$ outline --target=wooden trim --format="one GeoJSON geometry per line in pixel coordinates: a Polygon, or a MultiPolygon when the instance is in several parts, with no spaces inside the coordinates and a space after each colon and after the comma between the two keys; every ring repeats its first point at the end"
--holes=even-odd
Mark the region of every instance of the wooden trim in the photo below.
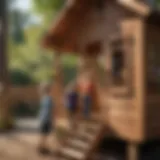
{"type": "Polygon", "coordinates": [[[125,97],[123,96],[130,96],[132,95],[132,91],[131,87],[132,87],[130,80],[132,76],[130,73],[131,73],[130,66],[129,68],[130,63],[128,63],[128,60],[131,55],[130,51],[126,50],[126,45],[128,45],[128,42],[130,37],[124,37],[122,33],[121,37],[119,36],[114,36],[114,39],[112,36],[112,42],[116,41],[120,42],[120,47],[119,45],[116,49],[116,46],[111,46],[110,44],[110,59],[112,59],[112,57],[113,53],[111,53],[115,50],[119,50],[123,52],[122,53],[124,58],[124,76],[123,74],[124,80],[124,84],[120,86],[115,86],[117,85],[112,84],[112,80],[111,69],[110,70],[110,82],[111,86],[109,90],[111,91],[109,92],[113,94],[113,95],[125,97]]]}
{"type": "Polygon", "coordinates": [[[139,158],[139,152],[138,148],[139,150],[139,145],[135,143],[130,142],[127,147],[127,159],[130,160],[138,160],[139,158]]]}
{"type": "Polygon", "coordinates": [[[138,128],[136,128],[140,130],[140,133],[139,133],[142,138],[144,138],[144,134],[145,128],[144,124],[145,124],[144,120],[145,106],[145,96],[146,92],[145,87],[146,89],[145,80],[145,73],[146,75],[145,68],[145,57],[144,42],[145,28],[145,24],[142,20],[138,19],[136,20],[135,21],[135,28],[134,32],[135,38],[135,50],[134,54],[135,78],[135,97],[136,111],[138,115],[138,119],[137,122],[138,128]]]}
{"type": "Polygon", "coordinates": [[[139,18],[133,18],[131,19],[125,19],[125,20],[121,22],[122,31],[122,35],[124,39],[132,38],[134,41],[133,47],[127,47],[126,49],[129,55],[131,55],[130,59],[132,63],[132,67],[131,69],[132,73],[128,75],[131,79],[130,78],[129,82],[131,85],[130,87],[133,89],[132,92],[133,99],[134,111],[133,113],[135,117],[135,125],[136,135],[132,136],[134,137],[139,141],[143,141],[144,139],[144,131],[145,125],[144,127],[145,121],[144,122],[145,102],[145,53],[144,46],[145,26],[144,21],[139,18]]]}
{"type": "Polygon", "coordinates": [[[143,3],[133,0],[118,0],[118,2],[129,9],[134,11],[143,16],[148,16],[150,14],[151,10],[151,7],[150,9],[149,5],[143,3]]]}

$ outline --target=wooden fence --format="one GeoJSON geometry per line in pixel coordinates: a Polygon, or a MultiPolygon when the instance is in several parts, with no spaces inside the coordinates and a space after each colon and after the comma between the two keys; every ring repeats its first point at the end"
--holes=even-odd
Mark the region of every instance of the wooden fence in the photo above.
{"type": "MultiPolygon", "coordinates": [[[[39,88],[38,86],[32,86],[20,87],[12,86],[10,89],[9,100],[10,106],[14,106],[13,107],[20,102],[24,102],[30,104],[38,104],[40,99],[39,88]]],[[[54,103],[57,107],[56,106],[55,114],[58,116],[62,116],[62,117],[66,116],[66,108],[63,103],[63,99],[64,93],[60,90],[56,88],[58,87],[52,86],[53,90],[53,92],[52,94],[54,98],[54,103]]]]}
{"type": "Polygon", "coordinates": [[[28,86],[24,87],[11,87],[10,90],[10,98],[12,102],[12,103],[16,103],[20,101],[27,102],[38,102],[40,97],[39,92],[39,88],[36,86],[28,86]]]}

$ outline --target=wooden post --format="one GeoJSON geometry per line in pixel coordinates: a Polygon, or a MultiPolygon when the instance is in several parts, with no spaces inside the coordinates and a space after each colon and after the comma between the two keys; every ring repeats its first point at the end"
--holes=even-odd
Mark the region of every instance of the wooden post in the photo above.
{"type": "Polygon", "coordinates": [[[67,116],[67,112],[66,110],[63,101],[64,103],[64,88],[63,79],[63,75],[62,71],[63,72],[62,68],[61,55],[60,53],[55,53],[54,60],[55,75],[54,82],[54,97],[53,97],[56,104],[56,116],[58,117],[65,118],[67,116]]]}
{"type": "MultiPolygon", "coordinates": [[[[122,21],[123,37],[129,39],[127,38],[131,38],[132,40],[131,45],[132,43],[132,49],[130,45],[127,45],[126,52],[130,52],[128,55],[128,59],[130,54],[131,56],[132,54],[132,68],[129,69],[132,70],[131,75],[127,75],[133,78],[128,81],[132,83],[130,87],[132,88],[132,96],[134,97],[133,102],[134,110],[133,114],[135,118],[134,122],[135,124],[135,134],[129,133],[133,140],[137,139],[139,141],[143,141],[145,137],[145,121],[146,93],[146,78],[145,80],[146,75],[145,56],[145,23],[142,19],[138,18],[135,18],[131,19],[122,21]]],[[[129,59],[128,61],[129,64],[129,59]]]]}
{"type": "Polygon", "coordinates": [[[60,134],[63,134],[58,132],[60,131],[61,133],[61,127],[62,125],[66,127],[66,122],[67,111],[65,110],[66,106],[65,108],[63,101],[64,103],[64,88],[63,79],[61,59],[61,53],[56,52],[54,55],[54,64],[53,62],[55,73],[54,77],[53,94],[53,100],[55,104],[54,116],[55,116],[53,121],[54,121],[53,123],[55,123],[55,118],[56,118],[56,133],[55,138],[56,148],[55,148],[58,153],[59,151],[59,150],[62,146],[64,142],[63,135],[60,134]]]}
{"type": "Polygon", "coordinates": [[[139,160],[139,158],[138,155],[139,157],[138,144],[131,142],[130,142],[127,147],[127,159],[125,160],[139,160]]]}
{"type": "Polygon", "coordinates": [[[137,20],[136,22],[135,29],[135,58],[134,62],[135,68],[135,96],[136,96],[135,100],[137,116],[137,129],[139,136],[138,138],[142,141],[145,137],[145,120],[146,94],[146,78],[145,80],[146,75],[145,58],[145,36],[144,38],[145,32],[145,22],[141,20],[137,20]]]}

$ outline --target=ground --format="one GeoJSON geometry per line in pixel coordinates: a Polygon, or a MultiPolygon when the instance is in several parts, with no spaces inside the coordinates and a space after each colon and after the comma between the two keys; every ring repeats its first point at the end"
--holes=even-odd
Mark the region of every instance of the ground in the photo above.
{"type": "MultiPolygon", "coordinates": [[[[43,157],[39,155],[36,151],[37,144],[39,135],[38,132],[38,121],[34,119],[20,119],[16,121],[16,130],[10,133],[6,134],[0,134],[0,160],[53,160],[53,157],[43,157]]],[[[93,160],[123,160],[124,159],[118,158],[119,159],[115,158],[116,157],[114,152],[114,159],[113,158],[113,153],[111,156],[110,152],[111,154],[110,150],[108,155],[104,156],[102,156],[98,154],[94,155],[94,156],[93,160]]],[[[50,140],[50,146],[54,148],[56,147],[54,144],[55,141],[54,136],[55,135],[51,135],[50,140]]],[[[106,150],[105,153],[107,153],[106,150]]]]}
{"type": "MultiPolygon", "coordinates": [[[[16,130],[11,132],[7,134],[1,133],[0,136],[0,160],[53,160],[53,156],[47,157],[43,157],[39,155],[36,151],[38,139],[39,138],[38,129],[38,121],[34,119],[26,119],[22,120],[22,119],[16,121],[16,130]]],[[[100,147],[100,151],[93,156],[93,160],[124,160],[126,149],[126,145],[124,142],[120,142],[113,140],[106,140],[108,139],[101,141],[103,142],[100,147]]],[[[160,142],[155,141],[157,142],[155,142],[151,144],[145,145],[142,147],[142,151],[140,160],[160,160],[160,142]]],[[[51,147],[55,148],[55,138],[53,134],[52,134],[49,139],[51,147]]]]}
{"type": "MultiPolygon", "coordinates": [[[[14,131],[10,133],[6,134],[0,134],[0,160],[42,160],[47,160],[52,159],[54,158],[48,157],[43,157],[39,155],[36,151],[37,144],[38,140],[38,123],[36,120],[30,119],[26,119],[24,120],[17,120],[16,127],[17,125],[17,129],[14,131]]],[[[51,141],[49,142],[53,142],[54,140],[52,136],[50,137],[51,141]]]]}

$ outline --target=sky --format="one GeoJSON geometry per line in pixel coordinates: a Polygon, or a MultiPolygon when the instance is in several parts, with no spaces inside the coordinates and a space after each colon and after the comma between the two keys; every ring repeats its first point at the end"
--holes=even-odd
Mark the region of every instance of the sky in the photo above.
{"type": "Polygon", "coordinates": [[[32,4],[31,0],[17,0],[16,7],[17,7],[23,10],[29,10],[30,9],[32,4]]]}
{"type": "MultiPolygon", "coordinates": [[[[14,0],[16,1],[15,6],[15,8],[17,8],[23,11],[29,11],[31,9],[32,5],[32,0],[14,0]]],[[[41,23],[41,18],[36,16],[33,14],[32,15],[32,11],[31,13],[30,11],[31,15],[30,23],[34,23],[32,24],[37,23],[35,24],[40,23],[41,23]]]]}

